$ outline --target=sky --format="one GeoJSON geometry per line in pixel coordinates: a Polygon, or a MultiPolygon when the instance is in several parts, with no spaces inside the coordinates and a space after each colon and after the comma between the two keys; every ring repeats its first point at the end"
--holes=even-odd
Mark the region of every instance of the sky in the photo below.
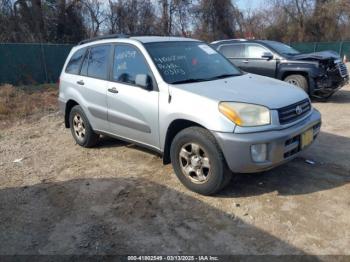
{"type": "Polygon", "coordinates": [[[256,9],[260,7],[265,1],[263,0],[233,0],[233,2],[240,8],[238,9],[242,9],[242,10],[251,8],[252,9],[256,9]]]}

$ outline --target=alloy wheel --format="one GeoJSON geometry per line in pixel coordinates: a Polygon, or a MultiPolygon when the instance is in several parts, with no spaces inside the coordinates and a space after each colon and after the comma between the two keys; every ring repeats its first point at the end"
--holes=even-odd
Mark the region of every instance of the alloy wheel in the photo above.
{"type": "Polygon", "coordinates": [[[73,126],[74,132],[76,136],[76,137],[79,141],[83,141],[85,138],[86,131],[85,124],[83,118],[79,115],[81,114],[75,114],[75,115],[73,119],[73,126]]]}
{"type": "Polygon", "coordinates": [[[202,184],[206,182],[209,178],[211,171],[210,165],[210,161],[207,153],[202,147],[195,143],[188,143],[181,147],[179,154],[179,160],[182,171],[184,175],[194,183],[198,184],[202,184]]]}

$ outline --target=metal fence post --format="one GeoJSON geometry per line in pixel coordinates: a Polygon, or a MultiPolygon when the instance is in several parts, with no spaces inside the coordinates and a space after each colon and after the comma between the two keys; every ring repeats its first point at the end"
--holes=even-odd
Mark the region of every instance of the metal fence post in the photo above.
{"type": "Polygon", "coordinates": [[[339,55],[342,56],[343,45],[344,41],[341,41],[340,44],[339,51],[339,55]]]}
{"type": "Polygon", "coordinates": [[[43,49],[43,44],[41,41],[40,45],[41,49],[42,65],[43,63],[45,78],[47,84],[49,82],[48,77],[47,67],[46,62],[44,48],[43,49]]]}

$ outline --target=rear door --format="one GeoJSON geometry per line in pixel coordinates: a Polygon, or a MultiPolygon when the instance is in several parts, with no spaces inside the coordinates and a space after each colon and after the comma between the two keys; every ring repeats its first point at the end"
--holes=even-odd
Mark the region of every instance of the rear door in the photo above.
{"type": "Polygon", "coordinates": [[[80,76],[77,80],[77,85],[80,86],[80,94],[82,95],[84,110],[87,115],[91,125],[96,130],[101,131],[105,131],[108,129],[107,116],[107,105],[106,96],[108,85],[108,80],[109,67],[111,56],[111,45],[107,44],[91,46],[87,52],[83,61],[81,68],[80,76]]]}
{"type": "Polygon", "coordinates": [[[243,70],[244,66],[245,65],[243,61],[245,58],[245,47],[244,45],[239,43],[234,43],[236,44],[226,44],[219,46],[218,51],[220,52],[227,58],[235,65],[243,70]]]}
{"type": "Polygon", "coordinates": [[[157,89],[155,80],[146,60],[141,51],[133,45],[129,44],[116,44],[114,50],[111,74],[111,80],[107,94],[108,111],[109,133],[140,143],[159,149],[159,134],[158,111],[158,101],[159,93],[157,89]],[[147,86],[140,85],[138,79],[147,79],[147,86]]]}

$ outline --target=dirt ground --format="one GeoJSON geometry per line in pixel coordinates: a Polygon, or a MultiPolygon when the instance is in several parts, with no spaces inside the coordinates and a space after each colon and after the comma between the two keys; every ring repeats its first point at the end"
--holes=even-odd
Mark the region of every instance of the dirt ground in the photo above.
{"type": "Polygon", "coordinates": [[[18,121],[14,126],[0,130],[0,254],[243,254],[346,254],[350,254],[350,87],[346,86],[326,103],[313,103],[321,111],[323,118],[322,132],[313,146],[294,161],[265,173],[248,175],[237,175],[226,190],[214,197],[205,197],[188,191],[177,180],[170,165],[164,166],[158,156],[138,147],[111,139],[103,139],[95,149],[84,149],[74,143],[69,130],[65,129],[62,117],[57,113],[51,113],[34,122],[18,121]],[[304,160],[313,160],[316,164],[308,164],[304,160]]]}

